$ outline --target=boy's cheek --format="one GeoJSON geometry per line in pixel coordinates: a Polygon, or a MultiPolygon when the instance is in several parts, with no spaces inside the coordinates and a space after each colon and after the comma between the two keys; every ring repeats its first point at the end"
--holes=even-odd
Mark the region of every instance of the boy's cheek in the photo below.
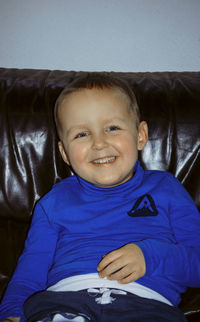
{"type": "Polygon", "coordinates": [[[68,155],[70,160],[73,166],[73,163],[77,163],[80,164],[85,160],[86,154],[86,148],[79,146],[75,146],[77,145],[73,146],[72,146],[68,148],[68,155]]]}

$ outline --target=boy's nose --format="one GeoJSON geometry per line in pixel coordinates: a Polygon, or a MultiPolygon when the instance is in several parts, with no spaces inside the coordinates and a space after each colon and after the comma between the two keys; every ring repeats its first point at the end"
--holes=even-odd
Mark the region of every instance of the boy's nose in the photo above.
{"type": "Polygon", "coordinates": [[[97,135],[99,136],[95,136],[94,135],[93,140],[92,148],[96,150],[100,150],[106,147],[107,147],[108,144],[104,135],[97,135]]]}

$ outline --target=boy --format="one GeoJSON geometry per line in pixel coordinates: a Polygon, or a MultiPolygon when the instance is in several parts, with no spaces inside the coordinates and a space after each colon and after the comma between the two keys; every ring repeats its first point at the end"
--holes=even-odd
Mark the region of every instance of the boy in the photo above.
{"type": "Polygon", "coordinates": [[[180,301],[180,293],[185,291],[187,286],[196,287],[200,286],[200,238],[199,234],[200,216],[193,202],[181,185],[171,174],[159,171],[143,171],[138,161],[138,151],[145,147],[148,136],[147,122],[140,122],[139,109],[134,95],[126,83],[119,79],[99,73],[92,73],[87,76],[76,80],[63,91],[56,102],[55,111],[55,119],[60,140],[58,146],[63,159],[73,170],[75,175],[56,184],[51,191],[38,202],[24,251],[19,260],[18,265],[4,297],[1,307],[1,320],[7,318],[12,321],[36,321],[186,321],[183,315],[176,307],[180,301]],[[24,300],[24,307],[26,319],[23,312],[24,300]]]}

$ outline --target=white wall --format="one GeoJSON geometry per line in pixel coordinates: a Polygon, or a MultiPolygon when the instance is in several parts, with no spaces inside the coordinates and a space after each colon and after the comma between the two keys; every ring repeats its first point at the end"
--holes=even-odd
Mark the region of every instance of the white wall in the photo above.
{"type": "Polygon", "coordinates": [[[51,69],[101,71],[195,71],[200,71],[200,0],[0,0],[0,67],[51,69]]]}

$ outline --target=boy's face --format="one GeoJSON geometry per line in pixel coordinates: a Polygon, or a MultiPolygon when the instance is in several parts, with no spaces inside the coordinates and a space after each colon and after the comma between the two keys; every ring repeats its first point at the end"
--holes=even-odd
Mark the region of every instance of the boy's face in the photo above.
{"type": "Polygon", "coordinates": [[[132,177],[134,168],[138,155],[138,150],[142,150],[147,142],[148,133],[147,124],[142,121],[137,129],[136,118],[133,112],[128,110],[127,100],[124,94],[117,90],[109,89],[84,89],[71,94],[66,97],[59,108],[58,116],[61,129],[62,139],[59,143],[59,149],[64,161],[73,168],[74,172],[87,181],[99,187],[112,187],[124,183],[132,177]]]}

